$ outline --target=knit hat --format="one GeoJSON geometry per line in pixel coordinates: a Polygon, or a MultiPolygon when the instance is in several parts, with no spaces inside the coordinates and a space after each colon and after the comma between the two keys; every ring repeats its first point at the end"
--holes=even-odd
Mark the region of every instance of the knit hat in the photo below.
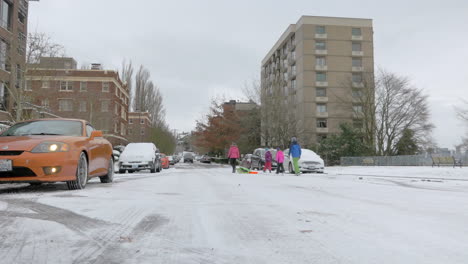
{"type": "Polygon", "coordinates": [[[297,142],[297,138],[296,137],[292,137],[291,140],[291,142],[296,143],[297,142]]]}

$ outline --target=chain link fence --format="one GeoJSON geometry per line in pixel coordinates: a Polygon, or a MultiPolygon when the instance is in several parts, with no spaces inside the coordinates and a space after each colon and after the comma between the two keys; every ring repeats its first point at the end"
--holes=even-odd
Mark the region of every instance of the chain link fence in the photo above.
{"type": "MultiPolygon", "coordinates": [[[[356,157],[341,157],[340,162],[341,166],[432,166],[432,159],[430,154],[423,154],[419,155],[392,156],[378,156],[356,157]]],[[[468,165],[468,155],[466,154],[464,155],[455,155],[454,158],[458,160],[461,160],[463,165],[466,166],[468,165]]],[[[441,156],[448,156],[446,155],[438,155],[441,156]]]]}

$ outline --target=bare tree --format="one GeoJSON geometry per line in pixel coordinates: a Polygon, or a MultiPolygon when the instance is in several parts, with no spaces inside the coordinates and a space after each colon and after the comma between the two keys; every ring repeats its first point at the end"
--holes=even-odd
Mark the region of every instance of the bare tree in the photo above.
{"type": "Polygon", "coordinates": [[[133,65],[131,59],[128,63],[125,59],[122,63],[122,67],[120,71],[120,75],[125,85],[127,85],[130,95],[129,111],[134,109],[134,104],[133,100],[134,96],[134,92],[133,78],[134,70],[133,65]]]}
{"type": "Polygon", "coordinates": [[[50,36],[45,33],[39,32],[28,33],[26,59],[26,64],[35,64],[39,63],[41,57],[61,57],[65,56],[65,48],[61,45],[54,42],[50,36]]]}
{"type": "Polygon", "coordinates": [[[262,104],[261,103],[261,88],[260,81],[257,79],[253,79],[245,82],[242,91],[247,100],[255,103],[258,105],[262,104]]]}
{"type": "Polygon", "coordinates": [[[361,93],[360,98],[362,108],[358,108],[363,120],[364,125],[370,126],[365,132],[368,138],[375,137],[375,147],[378,155],[393,155],[397,152],[396,145],[405,130],[410,129],[413,131],[419,145],[425,145],[429,143],[431,139],[431,132],[434,126],[429,121],[430,116],[427,98],[422,89],[418,89],[412,85],[408,78],[391,73],[384,70],[380,70],[375,81],[375,95],[370,88],[367,93],[361,93]],[[374,119],[371,115],[375,115],[374,119]]]}

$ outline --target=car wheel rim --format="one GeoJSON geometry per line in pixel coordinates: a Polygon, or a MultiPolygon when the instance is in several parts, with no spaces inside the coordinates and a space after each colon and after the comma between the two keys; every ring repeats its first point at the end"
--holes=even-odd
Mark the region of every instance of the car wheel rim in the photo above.
{"type": "Polygon", "coordinates": [[[112,180],[114,175],[113,164],[113,159],[111,158],[109,163],[108,174],[108,178],[112,180]]]}
{"type": "Polygon", "coordinates": [[[83,155],[80,160],[80,162],[78,172],[78,177],[79,183],[82,187],[83,186],[86,184],[87,171],[86,164],[86,160],[83,155]]]}

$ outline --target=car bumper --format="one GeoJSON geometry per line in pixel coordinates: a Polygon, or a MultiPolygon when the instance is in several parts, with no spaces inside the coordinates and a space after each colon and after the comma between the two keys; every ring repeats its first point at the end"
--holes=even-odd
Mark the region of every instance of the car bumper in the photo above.
{"type": "Polygon", "coordinates": [[[76,179],[76,171],[78,162],[79,152],[72,151],[68,152],[46,153],[32,153],[26,151],[17,156],[0,156],[0,159],[12,160],[13,171],[9,172],[0,172],[0,183],[11,183],[34,182],[52,182],[71,181],[76,179]],[[47,175],[44,171],[44,167],[60,167],[59,172],[47,175]]]}
{"type": "Polygon", "coordinates": [[[322,173],[324,172],[324,168],[322,167],[300,167],[300,171],[305,173],[312,172],[322,173]]]}
{"type": "Polygon", "coordinates": [[[119,165],[119,170],[129,170],[133,171],[146,170],[152,169],[152,164],[151,162],[133,163],[124,162],[120,162],[119,165]]]}

